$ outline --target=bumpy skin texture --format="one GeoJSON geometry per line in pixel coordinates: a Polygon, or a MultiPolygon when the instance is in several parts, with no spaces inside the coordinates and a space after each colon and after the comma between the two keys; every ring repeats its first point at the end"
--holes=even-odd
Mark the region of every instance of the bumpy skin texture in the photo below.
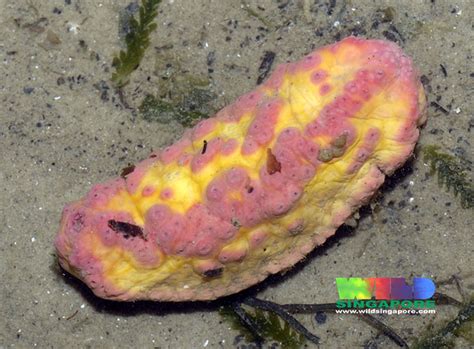
{"type": "Polygon", "coordinates": [[[402,165],[411,154],[419,135],[418,127],[424,122],[425,96],[411,61],[394,43],[384,41],[359,39],[351,37],[332,45],[321,48],[297,62],[280,65],[265,83],[185,133],[181,140],[138,164],[131,174],[93,187],[86,197],[67,206],[64,210],[60,229],[55,242],[61,266],[85,282],[98,297],[127,301],[142,299],[174,301],[209,300],[237,292],[292,266],[334,233],[336,229],[375,193],[386,176],[402,165]]]}

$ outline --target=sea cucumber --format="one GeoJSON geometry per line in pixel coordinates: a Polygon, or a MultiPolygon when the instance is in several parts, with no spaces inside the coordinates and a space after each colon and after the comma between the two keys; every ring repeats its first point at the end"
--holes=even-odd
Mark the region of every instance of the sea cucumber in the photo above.
{"type": "Polygon", "coordinates": [[[288,269],[328,238],[362,205],[367,203],[384,181],[411,156],[425,118],[426,104],[424,92],[411,60],[392,42],[349,37],[337,43],[320,48],[299,61],[280,65],[264,83],[220,111],[212,118],[204,120],[185,132],[181,140],[123,172],[122,176],[94,186],[85,197],[65,207],[55,244],[61,266],[87,284],[97,296],[107,299],[129,301],[142,299],[168,301],[210,300],[240,291],[264,279],[269,275],[288,269]]]}

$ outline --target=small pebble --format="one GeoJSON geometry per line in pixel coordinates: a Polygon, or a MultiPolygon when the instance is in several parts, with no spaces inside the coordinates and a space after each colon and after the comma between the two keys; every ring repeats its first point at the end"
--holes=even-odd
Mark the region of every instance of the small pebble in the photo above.
{"type": "Polygon", "coordinates": [[[314,315],[315,321],[319,324],[324,324],[326,322],[327,316],[324,312],[316,312],[315,317],[314,315]]]}

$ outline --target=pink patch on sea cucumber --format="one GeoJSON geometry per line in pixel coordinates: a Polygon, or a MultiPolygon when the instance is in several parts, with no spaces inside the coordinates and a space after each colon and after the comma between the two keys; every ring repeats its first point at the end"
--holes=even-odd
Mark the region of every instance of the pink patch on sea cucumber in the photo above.
{"type": "Polygon", "coordinates": [[[227,122],[239,122],[242,116],[246,114],[254,111],[257,105],[262,99],[263,95],[260,91],[256,90],[248,93],[239,97],[234,103],[226,107],[220,112],[217,115],[222,121],[227,122]]]}
{"type": "Polygon", "coordinates": [[[324,96],[325,95],[329,93],[332,88],[331,87],[329,84],[323,84],[320,88],[320,95],[324,96]]]}
{"type": "Polygon", "coordinates": [[[186,228],[186,220],[183,215],[176,213],[171,213],[165,221],[161,222],[159,229],[156,229],[156,239],[157,243],[163,251],[167,254],[179,254],[183,252],[187,246],[187,242],[185,238],[187,233],[186,228]]]}
{"type": "Polygon", "coordinates": [[[217,177],[212,180],[208,185],[206,191],[206,195],[207,199],[213,201],[217,201],[221,200],[226,193],[227,189],[226,183],[225,182],[223,178],[219,177],[217,177]]]}
{"type": "Polygon", "coordinates": [[[244,169],[240,168],[231,168],[233,169],[228,170],[225,175],[227,185],[231,188],[234,189],[239,189],[244,187],[249,181],[249,177],[247,173],[244,169]]]}
{"type": "MultiPolygon", "coordinates": [[[[214,159],[220,152],[221,147],[224,141],[219,137],[216,138],[214,138],[207,142],[207,145],[205,149],[205,152],[201,151],[196,153],[191,161],[191,169],[193,173],[196,173],[203,169],[207,164],[211,163],[214,159]]],[[[204,150],[204,145],[203,148],[204,150]]]]}
{"type": "Polygon", "coordinates": [[[268,79],[262,86],[275,90],[279,89],[283,83],[287,69],[287,65],[286,64],[282,64],[278,66],[268,79]]]}
{"type": "Polygon", "coordinates": [[[274,128],[278,118],[279,113],[282,107],[282,102],[278,99],[274,99],[260,105],[257,109],[255,117],[248,129],[246,138],[249,137],[260,145],[265,145],[269,143],[274,136],[274,128]]]}
{"type": "Polygon", "coordinates": [[[147,197],[151,196],[155,192],[155,188],[153,186],[149,185],[148,185],[144,187],[142,191],[142,195],[143,197],[147,197]]]}
{"type": "Polygon", "coordinates": [[[165,165],[170,163],[178,158],[182,155],[184,151],[187,147],[191,146],[191,142],[189,138],[183,136],[183,138],[174,144],[167,147],[162,151],[160,155],[160,159],[165,165]]]}
{"type": "Polygon", "coordinates": [[[325,80],[327,78],[328,74],[325,70],[317,70],[311,74],[311,80],[314,84],[318,84],[325,80]]]}
{"type": "Polygon", "coordinates": [[[177,250],[180,255],[191,257],[196,256],[207,256],[214,255],[217,248],[221,247],[223,243],[234,237],[236,233],[237,229],[229,222],[224,221],[220,218],[212,214],[204,204],[196,204],[187,211],[185,218],[187,223],[180,235],[176,237],[175,241],[170,243],[178,244],[180,246],[177,250]]]}
{"type": "Polygon", "coordinates": [[[177,162],[179,166],[185,166],[189,164],[193,158],[193,155],[190,153],[184,153],[186,154],[182,154],[178,159],[177,162]]]}
{"type": "Polygon", "coordinates": [[[239,144],[237,140],[233,138],[226,140],[222,145],[221,150],[221,154],[225,156],[227,156],[231,154],[237,149],[238,145],[239,144]]]}
{"type": "Polygon", "coordinates": [[[126,176],[125,180],[127,191],[132,194],[136,192],[141,181],[143,177],[147,172],[151,166],[155,165],[157,160],[153,158],[148,158],[138,164],[134,167],[133,171],[126,176]]]}
{"type": "Polygon", "coordinates": [[[258,230],[250,233],[249,238],[249,242],[250,248],[254,249],[262,245],[268,237],[269,236],[268,232],[267,232],[263,230],[258,230]]]}
{"type": "Polygon", "coordinates": [[[126,191],[124,179],[120,178],[115,178],[108,181],[104,183],[94,185],[91,189],[87,195],[85,199],[85,204],[93,208],[98,207],[106,206],[110,199],[117,195],[121,191],[126,191]]]}
{"type": "Polygon", "coordinates": [[[160,198],[163,200],[167,200],[173,197],[173,190],[171,188],[167,187],[168,188],[164,188],[160,193],[160,198]]]}
{"type": "Polygon", "coordinates": [[[203,138],[214,130],[217,122],[214,118],[210,119],[206,119],[199,122],[193,129],[193,136],[192,134],[193,141],[197,141],[203,138]]]}
{"type": "Polygon", "coordinates": [[[253,154],[256,150],[260,148],[258,144],[252,137],[248,136],[247,137],[246,136],[242,145],[241,150],[242,155],[249,155],[253,154]]]}
{"type": "MultiPolygon", "coordinates": [[[[334,101],[324,107],[316,119],[306,125],[305,134],[310,137],[315,137],[324,134],[331,134],[338,135],[345,131],[354,129],[345,119],[353,116],[361,109],[363,102],[367,100],[383,88],[386,83],[386,73],[382,74],[380,68],[376,66],[368,69],[362,69],[357,72],[355,79],[349,82],[345,85],[343,94],[335,98],[334,101]]],[[[350,131],[347,136],[351,136],[355,132],[350,131]]]]}
{"type": "Polygon", "coordinates": [[[301,233],[303,231],[304,227],[304,220],[302,219],[297,219],[291,223],[288,227],[289,234],[292,235],[297,235],[301,233]]]}
{"type": "Polygon", "coordinates": [[[380,130],[376,128],[370,128],[367,132],[361,145],[358,151],[357,151],[355,159],[353,159],[352,163],[348,166],[347,171],[348,174],[351,174],[360,169],[362,166],[373,153],[378,143],[380,136],[380,130]]]}
{"type": "Polygon", "coordinates": [[[313,69],[321,63],[321,58],[319,54],[317,53],[311,53],[298,62],[298,70],[305,72],[313,69]]]}

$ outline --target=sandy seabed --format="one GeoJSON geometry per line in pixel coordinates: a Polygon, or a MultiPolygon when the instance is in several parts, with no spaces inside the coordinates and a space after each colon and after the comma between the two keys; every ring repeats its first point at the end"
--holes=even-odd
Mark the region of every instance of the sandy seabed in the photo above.
{"type": "MultiPolygon", "coordinates": [[[[471,1],[296,1],[248,1],[248,8],[239,1],[163,0],[156,21],[158,26],[144,60],[123,91],[124,102],[110,83],[112,58],[121,46],[119,16],[130,2],[105,0],[0,1],[0,223],[0,312],[0,348],[222,348],[245,347],[237,333],[215,312],[220,303],[172,304],[141,302],[130,304],[107,302],[94,297],[86,287],[60,270],[55,257],[53,243],[63,205],[85,194],[92,184],[116,175],[121,169],[146,157],[153,150],[172,143],[184,130],[178,123],[161,124],[144,120],[136,110],[147,93],[158,94],[165,69],[173,68],[173,74],[191,74],[209,79],[214,96],[209,108],[217,110],[256,85],[261,61],[267,51],[276,53],[275,64],[297,59],[316,48],[352,34],[368,38],[383,38],[395,41],[413,58],[422,75],[428,98],[428,123],[422,131],[420,145],[435,144],[473,166],[472,137],[474,101],[473,28],[474,7],[471,1]]],[[[337,301],[335,278],[360,276],[427,277],[439,282],[458,275],[464,294],[472,294],[474,286],[472,228],[474,224],[472,210],[463,209],[453,194],[441,189],[421,156],[417,156],[386,183],[374,204],[365,208],[357,229],[343,231],[287,274],[272,278],[249,292],[279,303],[324,303],[337,301]]],[[[329,314],[324,324],[319,324],[309,315],[297,317],[321,339],[320,348],[397,348],[396,344],[355,317],[329,314]]],[[[438,306],[436,315],[410,316],[394,315],[381,318],[409,343],[426,333],[433,323],[436,327],[455,317],[459,309],[452,306],[438,306]]],[[[455,285],[439,285],[439,290],[461,300],[455,285]]],[[[469,343],[459,336],[453,343],[458,348],[468,347],[469,343]]]]}

